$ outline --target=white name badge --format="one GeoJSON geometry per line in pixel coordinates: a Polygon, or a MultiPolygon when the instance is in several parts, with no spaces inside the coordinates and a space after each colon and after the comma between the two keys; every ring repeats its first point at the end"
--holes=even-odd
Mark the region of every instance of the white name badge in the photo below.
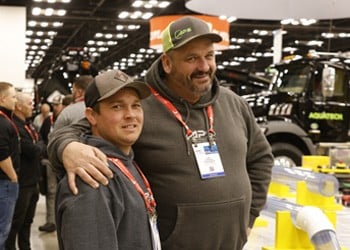
{"type": "Polygon", "coordinates": [[[153,215],[154,216],[149,217],[149,221],[150,225],[152,238],[153,250],[161,250],[161,245],[160,238],[157,225],[157,217],[153,215]]]}
{"type": "Polygon", "coordinates": [[[218,152],[218,149],[216,144],[210,145],[209,142],[204,142],[202,143],[192,144],[192,145],[202,180],[203,179],[213,178],[223,176],[225,175],[223,167],[220,156],[218,152]]]}

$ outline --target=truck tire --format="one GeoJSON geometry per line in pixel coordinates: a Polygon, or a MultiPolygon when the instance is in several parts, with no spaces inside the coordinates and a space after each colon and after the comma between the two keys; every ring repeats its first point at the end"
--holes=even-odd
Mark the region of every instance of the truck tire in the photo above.
{"type": "Polygon", "coordinates": [[[272,148],[272,152],[275,158],[275,166],[283,166],[288,167],[301,166],[302,155],[303,155],[302,151],[293,145],[292,144],[284,143],[275,143],[271,145],[272,148]]]}

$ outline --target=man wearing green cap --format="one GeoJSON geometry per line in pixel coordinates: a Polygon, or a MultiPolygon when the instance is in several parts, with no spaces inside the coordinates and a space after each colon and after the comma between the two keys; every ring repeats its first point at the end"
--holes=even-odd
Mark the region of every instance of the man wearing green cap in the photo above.
{"type": "MultiPolygon", "coordinates": [[[[237,250],[242,249],[247,240],[249,230],[265,204],[268,186],[270,181],[273,158],[269,144],[255,121],[254,115],[246,102],[231,91],[220,86],[215,76],[216,67],[214,43],[221,41],[221,37],[211,31],[207,23],[197,18],[187,16],[170,23],[163,33],[163,53],[148,70],[145,78],[151,89],[152,95],[142,102],[145,114],[145,121],[142,134],[133,147],[136,160],[149,180],[157,202],[159,229],[163,249],[170,250],[220,250],[224,249],[237,250]]],[[[70,186],[73,192],[77,192],[74,179],[76,174],[80,175],[89,185],[97,187],[97,181],[105,184],[110,173],[104,166],[106,157],[96,150],[78,142],[78,135],[82,126],[86,128],[86,122],[82,121],[78,124],[53,135],[50,147],[51,159],[58,164],[62,160],[69,177],[70,186]],[[85,158],[84,164],[78,163],[77,158],[85,158]]]]}

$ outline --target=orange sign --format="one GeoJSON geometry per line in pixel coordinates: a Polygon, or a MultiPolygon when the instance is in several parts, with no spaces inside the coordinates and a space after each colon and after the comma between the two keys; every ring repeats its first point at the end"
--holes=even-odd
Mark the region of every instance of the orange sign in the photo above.
{"type": "MultiPolygon", "coordinates": [[[[169,16],[161,16],[150,19],[150,47],[158,50],[162,50],[162,32],[167,26],[171,22],[184,16],[182,15],[171,15],[169,16]]],[[[226,20],[222,20],[217,17],[212,16],[200,15],[190,15],[199,18],[205,21],[209,24],[211,28],[213,33],[217,33],[224,39],[219,43],[214,43],[215,49],[220,50],[228,49],[229,45],[229,24],[226,20]]]]}

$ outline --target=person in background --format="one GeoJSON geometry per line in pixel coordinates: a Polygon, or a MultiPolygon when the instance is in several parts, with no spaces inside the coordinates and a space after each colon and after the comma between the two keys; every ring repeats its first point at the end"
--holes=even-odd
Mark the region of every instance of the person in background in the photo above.
{"type": "Polygon", "coordinates": [[[0,250],[5,250],[5,242],[8,236],[11,227],[11,223],[19,190],[18,179],[18,175],[20,167],[20,138],[18,129],[12,119],[12,114],[15,108],[15,105],[17,101],[16,96],[16,91],[13,85],[7,82],[0,82],[0,250]]]}
{"type": "MultiPolygon", "coordinates": [[[[221,86],[215,76],[216,68],[214,43],[222,41],[222,37],[211,31],[207,23],[195,17],[185,16],[169,24],[163,33],[163,53],[151,66],[146,74],[145,82],[151,87],[152,95],[142,101],[145,114],[144,126],[141,135],[133,147],[136,160],[149,180],[157,202],[158,226],[163,250],[191,250],[195,249],[208,250],[220,250],[224,249],[239,250],[245,245],[250,229],[264,206],[271,177],[271,171],[273,164],[273,157],[269,143],[256,122],[252,111],[245,100],[233,92],[221,86]]],[[[72,192],[78,193],[74,179],[77,174],[93,187],[98,187],[98,182],[106,184],[111,174],[106,165],[106,156],[96,148],[78,142],[80,133],[89,130],[85,119],[80,122],[57,131],[50,137],[49,152],[53,165],[59,171],[63,169],[59,162],[63,159],[72,192]]]]}
{"type": "Polygon", "coordinates": [[[73,94],[68,94],[64,96],[62,101],[62,105],[65,107],[69,106],[69,105],[74,103],[74,99],[73,94]]]}
{"type": "MultiPolygon", "coordinates": [[[[56,230],[55,221],[55,214],[54,210],[55,198],[57,186],[57,180],[56,175],[53,169],[49,160],[48,159],[47,152],[45,152],[41,161],[41,163],[46,171],[43,171],[44,176],[46,185],[46,195],[45,193],[46,201],[46,224],[39,226],[39,231],[48,232],[53,232],[56,230]]],[[[42,139],[47,146],[49,133],[53,131],[54,126],[55,122],[62,111],[66,107],[62,104],[65,96],[61,95],[58,95],[53,98],[52,102],[53,110],[53,114],[49,116],[45,119],[39,132],[42,139]]]]}
{"type": "Polygon", "coordinates": [[[13,119],[18,129],[21,140],[20,168],[18,177],[19,185],[19,194],[16,204],[10,232],[6,241],[6,250],[16,250],[16,239],[20,250],[31,250],[30,238],[31,232],[31,227],[35,213],[37,202],[39,198],[39,193],[38,184],[40,176],[39,164],[41,155],[46,149],[44,144],[39,142],[39,135],[30,120],[33,110],[33,102],[32,98],[29,94],[18,92],[17,95],[17,101],[14,112],[13,119]]]}
{"type": "Polygon", "coordinates": [[[129,76],[118,70],[111,70],[98,75],[88,87],[85,94],[86,116],[91,128],[92,134],[83,134],[83,140],[88,144],[97,147],[109,157],[108,166],[114,174],[113,180],[106,186],[96,190],[79,180],[78,185],[81,192],[76,196],[70,192],[66,178],[60,181],[57,191],[56,202],[57,234],[61,250],[77,249],[92,250],[98,249],[151,250],[161,249],[156,223],[155,202],[148,182],[133,160],[133,153],[131,147],[140,135],[143,124],[143,112],[140,100],[150,95],[150,91],[145,83],[135,81],[129,76]]]}
{"type": "Polygon", "coordinates": [[[42,103],[40,107],[40,113],[35,116],[33,122],[33,124],[36,130],[39,131],[43,122],[47,116],[48,117],[51,113],[51,108],[49,104],[47,103],[42,103]]]}
{"type": "Polygon", "coordinates": [[[87,88],[88,84],[92,82],[93,78],[91,75],[84,75],[79,77],[74,81],[73,86],[73,92],[74,103],[65,108],[60,114],[55,123],[55,125],[54,129],[59,129],[65,126],[75,122],[79,120],[85,116],[85,108],[84,97],[85,89],[87,88]]]}

